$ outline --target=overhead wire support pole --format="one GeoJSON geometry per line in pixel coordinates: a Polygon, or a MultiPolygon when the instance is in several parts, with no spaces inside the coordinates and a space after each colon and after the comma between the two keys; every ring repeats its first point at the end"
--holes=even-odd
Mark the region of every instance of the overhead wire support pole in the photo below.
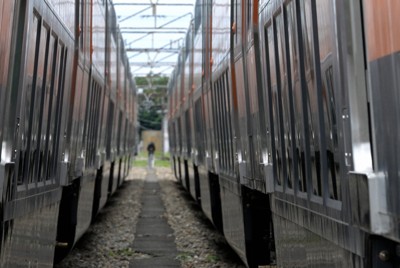
{"type": "MultiPolygon", "coordinates": [[[[176,33],[183,34],[187,32],[188,31],[179,31],[175,30],[165,31],[166,30],[158,31],[138,31],[133,30],[131,31],[121,31],[121,33],[132,34],[142,34],[146,33],[146,36],[152,34],[165,34],[176,33]]],[[[131,44],[133,43],[128,43],[131,44]]],[[[139,38],[138,40],[140,40],[139,38]]]]}
{"type": "MultiPolygon", "coordinates": [[[[115,3],[112,5],[117,6],[148,6],[153,4],[151,3],[115,3]]],[[[176,3],[158,3],[155,5],[162,6],[193,6],[193,4],[178,3],[174,2],[176,3]]]]}
{"type": "Polygon", "coordinates": [[[174,30],[183,31],[187,31],[188,28],[186,27],[169,27],[161,28],[161,26],[157,27],[120,27],[121,32],[123,32],[131,30],[142,30],[147,32],[147,30],[158,30],[156,29],[165,30],[174,30]]]}
{"type": "Polygon", "coordinates": [[[159,48],[126,48],[125,51],[128,52],[158,52],[169,53],[174,54],[179,53],[180,50],[179,49],[175,49],[159,48]]]}

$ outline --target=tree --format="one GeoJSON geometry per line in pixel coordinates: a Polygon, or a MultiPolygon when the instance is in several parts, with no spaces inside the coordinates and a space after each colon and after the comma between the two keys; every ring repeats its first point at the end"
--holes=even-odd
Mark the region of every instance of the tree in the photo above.
{"type": "Polygon", "coordinates": [[[162,122],[164,115],[164,110],[166,109],[167,87],[168,82],[169,78],[164,76],[157,76],[149,75],[145,77],[136,77],[135,79],[138,90],[139,112],[140,134],[142,130],[161,130],[162,126],[162,122]]]}

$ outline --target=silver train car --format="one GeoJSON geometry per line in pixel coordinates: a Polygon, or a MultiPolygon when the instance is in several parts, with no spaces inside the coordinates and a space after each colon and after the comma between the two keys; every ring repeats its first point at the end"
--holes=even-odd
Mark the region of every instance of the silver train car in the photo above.
{"type": "Polygon", "coordinates": [[[121,36],[118,30],[115,13],[111,1],[89,0],[70,1],[52,0],[18,0],[0,2],[0,121],[1,156],[0,171],[0,230],[0,267],[51,267],[65,256],[86,230],[96,215],[124,180],[131,166],[135,143],[137,112],[135,85],[129,71],[129,67],[121,36]]]}
{"type": "Polygon", "coordinates": [[[400,181],[399,172],[398,123],[400,60],[400,38],[398,32],[400,5],[398,1],[272,0],[197,0],[195,8],[195,15],[177,66],[171,77],[169,87],[169,126],[171,150],[171,162],[176,176],[199,204],[206,215],[223,234],[228,242],[248,267],[275,264],[279,267],[396,267],[400,265],[399,198],[397,191],[400,181]]]}

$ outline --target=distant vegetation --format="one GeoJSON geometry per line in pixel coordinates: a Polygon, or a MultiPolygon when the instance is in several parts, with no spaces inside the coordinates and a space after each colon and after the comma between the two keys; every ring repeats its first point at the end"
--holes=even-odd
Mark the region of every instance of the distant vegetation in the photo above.
{"type": "Polygon", "coordinates": [[[169,78],[164,76],[154,76],[150,75],[145,77],[136,77],[135,80],[138,91],[139,113],[140,132],[143,130],[161,130],[162,126],[162,120],[167,107],[167,86],[169,78]]]}
{"type": "MultiPolygon", "coordinates": [[[[160,152],[156,152],[155,155],[155,167],[168,167],[172,166],[170,165],[169,154],[164,154],[163,156],[160,152]]],[[[148,163],[148,158],[147,153],[141,152],[136,157],[133,164],[134,167],[147,167],[148,163]]]]}

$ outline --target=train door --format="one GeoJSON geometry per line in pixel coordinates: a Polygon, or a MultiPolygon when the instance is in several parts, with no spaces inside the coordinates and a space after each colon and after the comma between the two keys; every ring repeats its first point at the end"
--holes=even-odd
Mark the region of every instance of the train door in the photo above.
{"type": "Polygon", "coordinates": [[[261,138],[262,133],[261,129],[265,127],[265,113],[261,83],[261,71],[258,23],[258,14],[259,0],[249,0],[242,3],[242,27],[244,32],[243,37],[243,48],[244,74],[246,90],[247,115],[248,129],[247,135],[248,137],[248,147],[250,163],[247,166],[247,179],[243,181],[247,187],[265,192],[265,181],[261,174],[261,164],[264,160],[261,153],[262,149],[261,138]]]}
{"type": "Polygon", "coordinates": [[[203,105],[205,113],[206,118],[205,122],[206,132],[206,163],[209,171],[214,172],[215,140],[213,126],[214,128],[212,105],[211,87],[212,75],[211,69],[213,63],[212,56],[212,0],[206,0],[204,6],[203,15],[204,21],[203,26],[204,28],[203,33],[205,34],[203,38],[203,47],[205,52],[203,54],[203,68],[204,72],[203,79],[203,87],[204,101],[203,105]]]}
{"type": "MultiPolygon", "coordinates": [[[[0,119],[1,143],[0,147],[1,151],[0,178],[1,195],[0,203],[3,208],[3,202],[13,199],[15,188],[12,175],[14,168],[15,155],[13,154],[14,146],[14,132],[16,121],[15,115],[17,110],[18,94],[17,90],[12,91],[11,88],[18,87],[17,83],[22,62],[17,60],[13,61],[14,56],[22,53],[23,49],[23,26],[25,22],[25,16],[19,17],[20,14],[25,15],[25,6],[13,1],[8,2],[2,2],[0,5],[0,14],[2,14],[0,21],[0,74],[0,111],[1,115],[0,119]],[[12,30],[18,27],[18,32],[12,30]]],[[[4,242],[4,237],[0,240],[4,242]]]]}
{"type": "Polygon", "coordinates": [[[231,47],[231,58],[232,84],[234,92],[234,107],[238,110],[234,113],[237,115],[236,122],[237,150],[237,156],[239,167],[239,171],[241,183],[245,185],[250,183],[249,180],[251,177],[251,165],[254,161],[251,160],[250,144],[250,140],[252,140],[252,132],[249,124],[248,115],[250,114],[249,109],[249,101],[247,92],[246,63],[244,56],[245,37],[246,31],[245,26],[246,24],[244,20],[245,16],[245,9],[247,1],[234,0],[232,3],[232,14],[231,18],[232,24],[231,47]]]}
{"type": "MultiPolygon", "coordinates": [[[[15,117],[17,105],[17,91],[10,91],[14,87],[18,87],[15,84],[18,79],[22,62],[17,60],[13,61],[14,56],[22,53],[23,45],[23,28],[25,17],[19,17],[18,10],[26,10],[24,7],[20,7],[21,3],[14,1],[7,1],[0,3],[0,14],[2,14],[0,21],[0,111],[0,134],[1,143],[0,148],[1,155],[0,174],[0,186],[2,190],[0,192],[0,203],[3,208],[3,201],[10,199],[14,190],[11,186],[13,186],[11,175],[14,167],[13,160],[14,140],[15,117]],[[12,31],[18,27],[18,31],[12,31]]],[[[21,11],[20,14],[25,14],[21,11]]],[[[2,237],[1,241],[5,240],[2,237]]]]}

